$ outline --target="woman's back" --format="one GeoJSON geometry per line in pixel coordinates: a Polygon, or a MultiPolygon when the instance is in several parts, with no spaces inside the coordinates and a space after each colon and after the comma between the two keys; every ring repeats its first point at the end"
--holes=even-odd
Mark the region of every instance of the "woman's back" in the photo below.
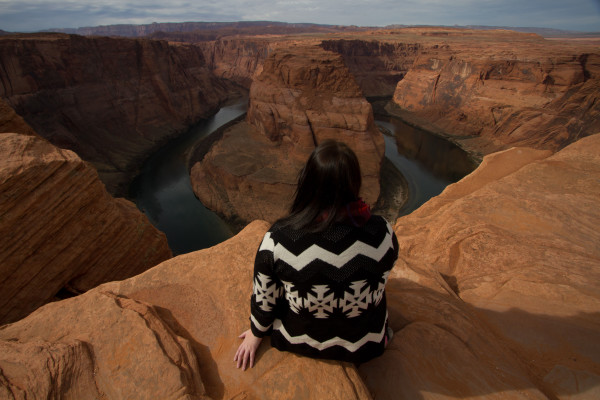
{"type": "Polygon", "coordinates": [[[323,232],[312,232],[302,229],[298,230],[276,223],[265,236],[256,256],[254,287],[251,306],[253,332],[256,336],[263,335],[272,328],[271,343],[275,348],[315,357],[357,362],[363,362],[381,354],[384,348],[387,319],[387,312],[384,290],[388,275],[397,257],[397,242],[391,227],[382,217],[373,216],[361,226],[355,226],[351,221],[335,223],[323,232]]]}

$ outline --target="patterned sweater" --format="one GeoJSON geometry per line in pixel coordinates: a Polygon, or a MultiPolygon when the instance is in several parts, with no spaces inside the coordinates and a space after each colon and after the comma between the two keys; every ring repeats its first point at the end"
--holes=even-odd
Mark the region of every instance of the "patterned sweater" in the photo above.
{"type": "Polygon", "coordinates": [[[398,254],[398,242],[391,227],[383,217],[373,215],[362,227],[341,223],[335,224],[325,232],[315,233],[295,230],[276,224],[266,233],[256,255],[254,274],[253,293],[251,297],[251,328],[254,335],[260,337],[271,334],[271,345],[280,350],[294,352],[312,357],[354,362],[364,362],[383,353],[388,316],[384,289],[389,274],[398,254]]]}

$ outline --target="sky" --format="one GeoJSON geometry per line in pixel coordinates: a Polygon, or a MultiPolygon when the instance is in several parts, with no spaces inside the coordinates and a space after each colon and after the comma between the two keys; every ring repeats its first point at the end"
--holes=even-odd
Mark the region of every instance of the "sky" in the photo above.
{"type": "Polygon", "coordinates": [[[28,32],[56,28],[71,28],[118,24],[146,24],[154,22],[203,22],[260,21],[303,22],[340,25],[381,26],[394,24],[415,25],[477,25],[523,27],[539,27],[581,31],[600,31],[600,0],[361,0],[192,0],[0,0],[0,29],[12,32],[28,32]]]}

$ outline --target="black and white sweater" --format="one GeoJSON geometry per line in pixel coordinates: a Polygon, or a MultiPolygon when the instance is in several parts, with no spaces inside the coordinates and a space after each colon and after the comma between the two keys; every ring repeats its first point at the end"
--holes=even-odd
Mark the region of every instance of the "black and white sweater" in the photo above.
{"type": "Polygon", "coordinates": [[[253,293],[251,297],[251,328],[254,335],[260,337],[271,334],[271,345],[280,350],[290,351],[312,357],[354,362],[364,362],[383,353],[388,316],[384,289],[389,274],[398,255],[398,242],[390,225],[384,218],[374,215],[361,227],[340,223],[334,225],[324,232],[316,233],[295,230],[275,224],[265,235],[256,256],[254,274],[253,293]]]}

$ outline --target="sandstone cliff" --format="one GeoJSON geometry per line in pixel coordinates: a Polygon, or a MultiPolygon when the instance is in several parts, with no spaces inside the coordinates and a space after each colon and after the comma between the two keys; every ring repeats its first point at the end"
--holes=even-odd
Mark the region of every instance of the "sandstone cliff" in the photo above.
{"type": "MultiPolygon", "coordinates": [[[[552,156],[549,151],[515,148],[487,156],[477,170],[410,215],[399,219],[395,226],[400,246],[400,260],[395,271],[396,277],[411,280],[415,285],[426,286],[421,275],[433,276],[451,296],[474,309],[472,317],[481,321],[496,337],[493,343],[506,345],[524,363],[533,382],[549,398],[596,398],[600,393],[600,355],[596,343],[600,328],[600,246],[600,234],[596,227],[600,221],[600,134],[582,139],[552,156]]],[[[407,333],[399,336],[401,351],[384,355],[380,362],[398,362],[402,365],[393,376],[398,379],[410,379],[415,363],[425,362],[403,361],[415,350],[410,348],[410,340],[417,339],[407,333]]],[[[456,331],[456,337],[471,346],[473,338],[456,331]]],[[[431,326],[427,334],[433,341],[437,327],[431,326]]],[[[436,344],[419,338],[421,345],[436,344]]],[[[443,356],[430,363],[443,361],[443,356]]],[[[499,371],[506,372],[501,366],[496,365],[499,371]]]]}
{"type": "Polygon", "coordinates": [[[227,96],[225,83],[215,78],[206,67],[201,49],[192,45],[172,44],[162,41],[123,39],[96,37],[90,38],[60,34],[4,35],[0,40],[0,94],[38,133],[59,147],[72,150],[85,160],[93,163],[110,193],[123,194],[145,158],[167,140],[213,112],[227,96]]]}
{"type": "Polygon", "coordinates": [[[228,37],[212,41],[196,43],[202,49],[207,65],[216,76],[231,80],[249,89],[255,74],[260,74],[264,62],[268,55],[279,45],[278,41],[270,39],[258,37],[242,38],[228,37]]]}
{"type": "MultiPolygon", "coordinates": [[[[84,292],[101,283],[133,276],[172,256],[165,236],[154,228],[134,204],[123,199],[113,199],[106,191],[95,170],[71,151],[59,149],[38,136],[16,115],[2,113],[0,127],[19,128],[26,133],[0,133],[0,265],[0,322],[4,323],[21,318],[48,301],[65,285],[72,292],[84,292]]],[[[5,108],[0,101],[0,110],[5,108]]]]}
{"type": "Polygon", "coordinates": [[[456,30],[448,32],[455,34],[436,45],[432,42],[421,51],[410,69],[399,83],[394,94],[395,111],[401,116],[419,125],[427,125],[433,130],[452,136],[465,148],[474,153],[485,154],[517,145],[556,151],[582,137],[598,132],[600,125],[598,98],[600,85],[600,53],[593,46],[580,46],[545,40],[536,36],[504,31],[489,33],[456,30]]]}
{"type": "Polygon", "coordinates": [[[321,45],[326,50],[337,52],[343,57],[345,64],[353,75],[366,97],[391,97],[394,93],[398,83],[412,67],[417,56],[421,51],[423,46],[419,43],[413,43],[395,42],[382,40],[352,39],[346,39],[324,40],[321,45]]]}
{"type": "Polygon", "coordinates": [[[276,49],[266,60],[261,73],[252,83],[247,122],[229,130],[201,161],[192,166],[191,177],[195,193],[206,206],[231,218],[236,216],[247,222],[258,218],[273,222],[288,210],[295,186],[297,174],[310,153],[319,142],[328,139],[337,139],[345,142],[355,151],[359,159],[363,176],[362,197],[373,204],[379,196],[379,174],[384,153],[383,138],[375,126],[371,106],[363,97],[361,91],[339,55],[325,51],[315,45],[276,49]]]}
{"type": "Polygon", "coordinates": [[[394,227],[400,243],[400,257],[388,281],[387,294],[390,323],[396,333],[384,355],[355,369],[352,365],[312,360],[261,346],[256,367],[245,372],[234,368],[233,356],[240,341],[235,337],[247,328],[253,256],[269,224],[253,222],[234,238],[215,247],[173,258],[138,276],[119,282],[107,283],[80,296],[44,306],[22,321],[0,328],[0,393],[9,398],[25,394],[59,392],[67,398],[257,398],[495,399],[597,398],[600,393],[600,357],[596,344],[600,329],[599,233],[596,227],[600,222],[600,134],[580,140],[554,155],[547,151],[517,148],[488,156],[475,172],[448,189],[411,215],[399,219],[394,227]]]}

